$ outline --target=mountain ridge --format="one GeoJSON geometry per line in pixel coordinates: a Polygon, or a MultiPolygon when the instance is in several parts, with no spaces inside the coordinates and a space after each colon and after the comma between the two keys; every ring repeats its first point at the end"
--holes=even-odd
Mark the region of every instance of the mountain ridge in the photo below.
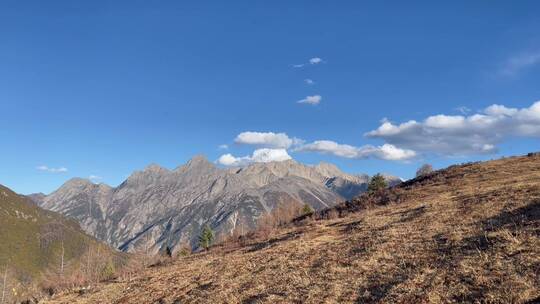
{"type": "MultiPolygon", "coordinates": [[[[367,190],[368,175],[353,175],[341,172],[335,165],[323,163],[313,166],[306,165],[290,160],[280,162],[256,163],[243,167],[221,168],[210,162],[203,155],[196,155],[185,164],[170,170],[152,163],[143,169],[135,171],[117,187],[93,183],[88,179],[73,178],[38,202],[40,206],[76,219],[86,232],[122,250],[135,251],[150,247],[152,252],[157,252],[167,247],[176,248],[181,244],[188,243],[193,247],[197,247],[197,235],[204,225],[210,225],[218,235],[227,235],[239,225],[253,230],[260,215],[270,211],[280,204],[308,204],[317,209],[325,208],[367,190]]],[[[398,182],[397,178],[387,178],[391,182],[398,182]]]]}

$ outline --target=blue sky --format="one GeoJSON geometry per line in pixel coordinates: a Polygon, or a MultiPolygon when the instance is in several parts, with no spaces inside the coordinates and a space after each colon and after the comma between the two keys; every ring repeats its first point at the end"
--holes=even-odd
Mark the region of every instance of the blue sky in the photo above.
{"type": "Polygon", "coordinates": [[[388,172],[408,179],[424,161],[440,168],[453,163],[494,158],[540,150],[540,104],[534,105],[540,98],[540,4],[534,1],[498,1],[406,2],[312,1],[153,1],[1,1],[0,8],[0,183],[22,193],[51,192],[71,177],[100,177],[93,180],[117,185],[131,173],[153,162],[172,169],[197,154],[205,154],[210,160],[232,165],[291,157],[308,165],[327,160],[352,173],[388,172]]]}

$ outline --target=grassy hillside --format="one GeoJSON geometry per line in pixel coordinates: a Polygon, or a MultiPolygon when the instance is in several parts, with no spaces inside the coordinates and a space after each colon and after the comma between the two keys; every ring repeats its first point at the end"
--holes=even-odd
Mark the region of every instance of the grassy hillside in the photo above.
{"type": "Polygon", "coordinates": [[[74,267],[80,257],[91,247],[105,247],[84,233],[76,222],[67,219],[55,213],[43,210],[35,205],[27,198],[17,194],[7,188],[0,185],[0,273],[3,277],[6,267],[8,271],[9,296],[12,295],[14,289],[17,294],[17,298],[23,298],[25,293],[30,293],[32,286],[39,282],[45,271],[58,272],[62,271],[62,251],[64,259],[64,272],[66,273],[74,267]]]}
{"type": "Polygon", "coordinates": [[[87,294],[64,294],[47,303],[431,303],[450,302],[537,303],[540,299],[540,156],[511,158],[452,167],[405,183],[377,194],[365,194],[330,211],[319,213],[276,231],[270,239],[253,239],[244,244],[229,244],[214,247],[211,251],[173,260],[172,265],[150,268],[134,279],[99,285],[87,294]]]}

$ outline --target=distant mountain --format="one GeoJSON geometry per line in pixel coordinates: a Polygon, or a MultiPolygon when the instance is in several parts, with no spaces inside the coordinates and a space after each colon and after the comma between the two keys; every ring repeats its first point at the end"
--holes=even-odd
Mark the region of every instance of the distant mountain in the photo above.
{"type": "Polygon", "coordinates": [[[46,196],[45,194],[41,193],[35,193],[33,194],[27,195],[27,196],[33,203],[38,204],[44,200],[46,196]]]}
{"type": "MultiPolygon", "coordinates": [[[[174,248],[185,241],[195,247],[200,230],[208,223],[217,234],[230,234],[236,227],[255,228],[258,217],[281,204],[308,204],[317,209],[328,207],[365,191],[369,177],[365,175],[352,175],[341,172],[335,165],[324,163],[314,166],[307,166],[291,160],[280,162],[256,163],[243,168],[219,168],[201,156],[196,156],[186,164],[171,171],[154,164],[135,172],[116,188],[103,184],[95,184],[85,179],[76,178],[68,181],[56,191],[37,200],[40,206],[77,219],[85,231],[121,250],[128,251],[144,248],[156,252],[168,246],[174,248]]],[[[388,178],[391,183],[398,182],[398,178],[388,178]]]]}
{"type": "MultiPolygon", "coordinates": [[[[97,245],[97,240],[85,234],[81,229],[78,223],[59,214],[39,208],[27,197],[17,194],[4,186],[0,185],[0,270],[3,274],[7,266],[9,274],[9,282],[14,286],[20,286],[17,284],[25,284],[22,289],[27,289],[28,285],[37,280],[47,270],[59,270],[64,264],[66,269],[80,258],[90,246],[97,245]]],[[[105,249],[105,245],[100,245],[105,249]]]]}

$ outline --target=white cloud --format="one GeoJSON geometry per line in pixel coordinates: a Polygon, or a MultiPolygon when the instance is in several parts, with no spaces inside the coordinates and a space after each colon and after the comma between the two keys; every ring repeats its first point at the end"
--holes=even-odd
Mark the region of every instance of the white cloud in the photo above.
{"type": "Polygon", "coordinates": [[[222,144],[218,146],[218,149],[223,150],[227,150],[229,148],[227,144],[222,144]]]}
{"type": "Polygon", "coordinates": [[[317,57],[313,57],[315,58],[311,58],[309,61],[310,64],[315,65],[313,64],[318,64],[323,62],[321,58],[317,57]]]}
{"type": "Polygon", "coordinates": [[[298,143],[299,139],[294,138],[290,138],[287,134],[283,133],[265,132],[242,132],[234,140],[236,144],[258,145],[273,148],[288,148],[294,144],[298,143]]]}
{"type": "Polygon", "coordinates": [[[64,173],[68,171],[68,169],[64,167],[52,168],[49,167],[45,165],[42,165],[35,168],[40,171],[44,171],[54,173],[64,173]]]}
{"type": "Polygon", "coordinates": [[[497,145],[510,138],[517,137],[540,138],[540,100],[525,108],[513,108],[495,104],[488,107],[479,113],[468,115],[448,115],[442,114],[430,116],[421,121],[412,120],[399,124],[395,124],[386,119],[382,120],[380,126],[375,130],[365,133],[365,137],[385,140],[383,145],[377,146],[369,145],[357,146],[342,144],[329,140],[317,140],[306,144],[303,140],[296,138],[290,138],[286,133],[260,132],[242,132],[235,139],[235,143],[265,146],[273,149],[260,149],[255,151],[252,156],[236,157],[230,154],[226,154],[221,157],[219,162],[226,165],[231,164],[236,165],[262,161],[262,155],[270,154],[269,158],[273,159],[278,150],[281,155],[289,159],[286,149],[290,149],[294,152],[311,152],[334,155],[340,157],[356,159],[373,158],[396,161],[408,160],[416,157],[420,154],[436,154],[448,156],[458,156],[493,153],[497,151],[497,145]]]}
{"type": "Polygon", "coordinates": [[[321,58],[317,57],[312,57],[314,58],[310,58],[307,63],[297,64],[292,64],[292,67],[295,68],[302,68],[306,66],[307,65],[316,65],[324,62],[321,58]]]}
{"type": "Polygon", "coordinates": [[[499,105],[495,104],[488,107],[484,110],[484,114],[485,113],[492,116],[499,116],[503,115],[510,116],[514,115],[519,111],[516,109],[512,108],[508,108],[502,105],[499,105]]]}
{"type": "Polygon", "coordinates": [[[417,155],[414,151],[406,149],[401,149],[389,144],[385,144],[378,147],[370,145],[366,145],[359,147],[357,147],[345,144],[339,144],[333,141],[327,140],[320,140],[300,146],[294,150],[300,152],[313,152],[332,155],[346,158],[363,159],[373,157],[386,160],[407,160],[415,157],[417,155]]]}
{"type": "Polygon", "coordinates": [[[235,166],[246,165],[253,162],[265,162],[270,161],[291,159],[286,150],[291,148],[293,152],[313,152],[325,154],[329,154],[340,157],[361,159],[373,157],[386,160],[407,160],[415,157],[416,153],[411,150],[398,148],[388,143],[378,147],[369,145],[359,147],[343,144],[339,144],[333,141],[327,140],[320,140],[306,144],[304,140],[297,138],[291,138],[286,133],[263,132],[242,132],[236,137],[235,142],[241,144],[265,146],[272,149],[259,149],[254,151],[252,156],[235,157],[231,154],[224,154],[218,159],[218,163],[229,166],[235,166]]]}
{"type": "Polygon", "coordinates": [[[383,139],[387,143],[403,149],[410,149],[418,152],[433,153],[444,155],[464,155],[493,153],[497,151],[497,144],[511,137],[540,137],[540,100],[529,107],[520,109],[506,107],[502,105],[493,105],[488,107],[480,113],[467,116],[463,115],[452,116],[440,114],[428,117],[421,122],[413,120],[396,125],[388,121],[383,121],[378,129],[366,133],[366,137],[383,139]]]}
{"type": "Polygon", "coordinates": [[[311,79],[304,79],[304,82],[308,85],[312,85],[316,83],[311,79]]]}
{"type": "Polygon", "coordinates": [[[526,69],[534,66],[540,63],[540,52],[526,52],[517,55],[508,59],[503,65],[499,72],[504,76],[515,76],[521,72],[526,69]]]}
{"type": "Polygon", "coordinates": [[[327,140],[320,140],[307,144],[303,145],[295,149],[295,151],[304,152],[315,152],[327,154],[331,154],[336,156],[348,158],[355,158],[358,154],[358,148],[350,145],[343,144],[339,144],[333,141],[327,140]]]}
{"type": "Polygon", "coordinates": [[[241,162],[241,158],[234,157],[232,154],[228,153],[228,154],[221,155],[217,161],[220,164],[227,166],[234,166],[241,162]]]}
{"type": "Polygon", "coordinates": [[[429,117],[425,120],[425,125],[429,127],[435,128],[439,128],[441,129],[446,128],[450,129],[451,128],[458,128],[462,126],[464,122],[465,118],[462,116],[456,116],[440,115],[437,115],[429,117]]]}
{"type": "Polygon", "coordinates": [[[231,154],[225,154],[220,157],[217,162],[222,165],[227,166],[244,166],[248,165],[252,163],[261,162],[283,161],[287,160],[292,159],[285,149],[273,149],[264,148],[255,150],[251,156],[236,157],[231,154]]]}
{"type": "Polygon", "coordinates": [[[415,151],[407,149],[398,148],[393,145],[389,144],[384,144],[376,149],[379,149],[374,154],[375,157],[386,160],[407,160],[413,158],[417,155],[415,151]]]}
{"type": "Polygon", "coordinates": [[[307,96],[303,99],[296,102],[299,103],[303,103],[313,105],[317,105],[321,102],[322,98],[320,95],[314,95],[312,96],[307,96]]]}

